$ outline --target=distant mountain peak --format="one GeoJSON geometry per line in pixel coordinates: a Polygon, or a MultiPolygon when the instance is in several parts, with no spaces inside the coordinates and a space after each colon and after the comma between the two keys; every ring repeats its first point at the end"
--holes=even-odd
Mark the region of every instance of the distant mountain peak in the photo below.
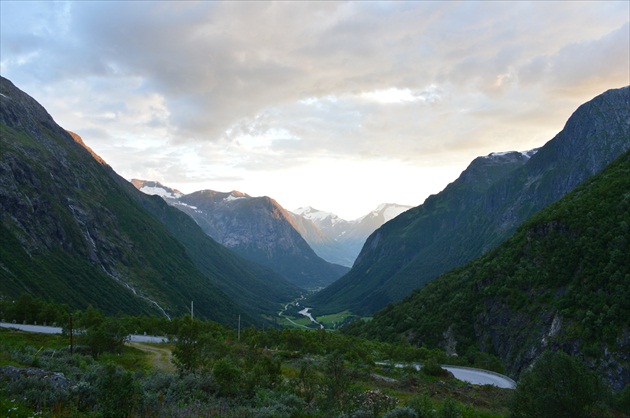
{"type": "Polygon", "coordinates": [[[301,207],[292,211],[292,212],[305,218],[311,220],[318,220],[320,221],[329,218],[332,220],[337,220],[342,221],[342,219],[337,215],[333,213],[319,210],[314,208],[310,206],[301,207]]]}
{"type": "Polygon", "coordinates": [[[381,203],[377,208],[370,212],[371,213],[359,219],[356,221],[360,221],[369,216],[383,216],[383,223],[385,223],[396,217],[407,210],[412,208],[412,206],[396,204],[397,203],[381,203]]]}
{"type": "Polygon", "coordinates": [[[528,158],[532,157],[539,149],[540,148],[535,148],[530,150],[524,151],[511,151],[497,152],[493,152],[481,158],[498,158],[516,156],[520,156],[528,158]]]}
{"type": "Polygon", "coordinates": [[[137,189],[146,194],[151,195],[157,195],[164,198],[177,199],[184,195],[181,191],[166,186],[156,181],[152,181],[136,179],[131,179],[130,181],[137,189]]]}
{"type": "Polygon", "coordinates": [[[225,201],[229,201],[239,199],[248,198],[252,197],[247,194],[239,191],[234,190],[229,193],[227,197],[224,198],[225,201]]]}

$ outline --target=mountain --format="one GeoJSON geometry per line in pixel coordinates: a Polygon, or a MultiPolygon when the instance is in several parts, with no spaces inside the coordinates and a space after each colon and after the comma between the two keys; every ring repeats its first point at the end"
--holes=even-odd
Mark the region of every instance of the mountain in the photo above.
{"type": "Polygon", "coordinates": [[[302,207],[293,211],[293,220],[300,233],[315,252],[321,257],[331,262],[351,267],[359,253],[368,236],[382,225],[410,208],[410,206],[389,203],[380,205],[368,214],[353,221],[347,221],[334,214],[318,210],[311,207],[302,207]],[[307,223],[304,219],[311,221],[307,223]]]}
{"type": "Polygon", "coordinates": [[[539,212],[521,225],[513,236],[495,249],[464,266],[446,273],[401,301],[376,313],[370,322],[357,321],[344,330],[348,333],[390,340],[406,339],[414,345],[445,348],[453,354],[473,356],[479,351],[498,355],[509,375],[516,379],[545,350],[560,350],[582,359],[605,378],[618,391],[630,383],[630,217],[630,150],[604,170],[558,201],[539,212]]]}
{"type": "Polygon", "coordinates": [[[233,324],[239,314],[245,324],[260,324],[262,312],[272,312],[278,304],[298,294],[297,289],[267,269],[249,262],[230,252],[206,236],[189,217],[170,207],[161,199],[140,193],[86,146],[81,139],[58,126],[43,107],[4,78],[0,78],[0,127],[1,131],[0,182],[0,297],[14,298],[25,292],[76,308],[85,308],[90,304],[109,313],[176,315],[186,313],[191,301],[195,302],[195,314],[227,324],[233,324]]]}
{"type": "Polygon", "coordinates": [[[173,189],[161,184],[160,182],[142,180],[136,179],[132,179],[131,182],[137,189],[146,194],[151,195],[157,195],[165,199],[177,199],[185,194],[176,189],[173,189]]]}
{"type": "Polygon", "coordinates": [[[206,190],[178,196],[177,192],[157,183],[134,179],[132,183],[141,191],[160,195],[170,204],[193,218],[203,231],[221,244],[245,258],[270,268],[294,284],[305,289],[311,289],[327,286],[347,272],[348,268],[330,263],[317,256],[298,232],[290,214],[274,200],[268,197],[253,197],[235,190],[229,193],[206,190]]]}
{"type": "Polygon", "coordinates": [[[562,131],[536,152],[520,153],[516,152],[491,154],[474,160],[458,179],[438,194],[429,197],[423,204],[404,213],[385,224],[369,237],[350,272],[337,282],[315,295],[308,303],[319,313],[341,311],[348,309],[357,314],[369,314],[399,300],[444,272],[466,263],[495,247],[509,237],[518,225],[546,206],[558,200],[630,148],[630,87],[608,91],[580,106],[568,120],[562,131]]]}

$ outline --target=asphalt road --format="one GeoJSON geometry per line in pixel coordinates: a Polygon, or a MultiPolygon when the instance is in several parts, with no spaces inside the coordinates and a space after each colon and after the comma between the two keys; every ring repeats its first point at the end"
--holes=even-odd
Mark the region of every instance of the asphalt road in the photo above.
{"type": "MultiPolygon", "coordinates": [[[[492,385],[501,388],[515,389],[516,385],[515,381],[508,377],[491,371],[480,369],[457,366],[441,365],[442,368],[447,370],[452,373],[455,378],[462,381],[476,385],[492,385]]],[[[420,364],[413,364],[412,366],[419,370],[423,366],[420,364]]],[[[409,365],[396,363],[394,367],[405,367],[409,365]]],[[[379,362],[376,364],[387,365],[392,363],[383,362],[379,362]]]]}
{"type": "Polygon", "coordinates": [[[458,379],[476,385],[493,385],[502,388],[514,389],[516,386],[516,382],[508,377],[497,373],[486,370],[455,366],[442,365],[442,367],[450,372],[458,379]]]}
{"type": "MultiPolygon", "coordinates": [[[[30,325],[7,323],[0,322],[0,327],[7,328],[13,328],[28,332],[51,334],[62,334],[62,327],[56,327],[37,325],[30,325]]],[[[156,343],[167,342],[167,338],[162,336],[137,335],[131,334],[129,342],[156,343]]]]}

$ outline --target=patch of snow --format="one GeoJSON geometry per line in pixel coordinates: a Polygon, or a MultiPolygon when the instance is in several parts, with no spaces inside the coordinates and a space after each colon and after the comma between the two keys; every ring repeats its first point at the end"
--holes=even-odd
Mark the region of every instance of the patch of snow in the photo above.
{"type": "Polygon", "coordinates": [[[526,151],[522,151],[521,154],[526,157],[529,158],[530,158],[535,154],[538,152],[539,148],[537,148],[530,150],[526,151]]]}
{"type": "Polygon", "coordinates": [[[179,201],[178,201],[174,204],[184,206],[190,208],[194,210],[195,210],[199,209],[195,206],[186,204],[186,203],[179,201]]]}
{"type": "Polygon", "coordinates": [[[177,193],[173,193],[163,188],[159,187],[154,187],[144,186],[139,190],[142,192],[149,195],[157,195],[164,198],[169,198],[176,199],[184,195],[177,193]]]}
{"type": "Polygon", "coordinates": [[[383,213],[383,215],[385,222],[387,222],[405,212],[411,208],[411,207],[407,206],[391,205],[387,207],[383,213]]]}
{"type": "Polygon", "coordinates": [[[504,156],[512,153],[515,151],[506,151],[504,152],[494,152],[490,153],[487,157],[504,156]]]}
{"type": "Polygon", "coordinates": [[[235,196],[231,194],[225,198],[224,197],[224,201],[231,201],[236,200],[243,199],[247,198],[244,196],[235,196]]]}
{"type": "Polygon", "coordinates": [[[307,219],[311,220],[315,222],[321,222],[327,219],[333,224],[344,221],[333,213],[321,211],[313,208],[309,206],[299,208],[293,211],[294,214],[300,215],[307,219]]]}

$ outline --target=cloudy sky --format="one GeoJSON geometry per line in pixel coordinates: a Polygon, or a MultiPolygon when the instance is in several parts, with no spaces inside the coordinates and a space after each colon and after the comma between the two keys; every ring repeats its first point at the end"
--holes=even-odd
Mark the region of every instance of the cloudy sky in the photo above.
{"type": "Polygon", "coordinates": [[[608,89],[630,84],[630,3],[626,1],[486,2],[174,2],[20,2],[0,1],[1,28],[1,74],[39,101],[63,127],[76,132],[122,176],[156,180],[187,193],[202,189],[239,190],[254,196],[269,195],[289,210],[308,205],[354,220],[386,201],[416,206],[454,180],[473,158],[495,151],[526,150],[541,146],[559,131],[576,107],[608,89]]]}

